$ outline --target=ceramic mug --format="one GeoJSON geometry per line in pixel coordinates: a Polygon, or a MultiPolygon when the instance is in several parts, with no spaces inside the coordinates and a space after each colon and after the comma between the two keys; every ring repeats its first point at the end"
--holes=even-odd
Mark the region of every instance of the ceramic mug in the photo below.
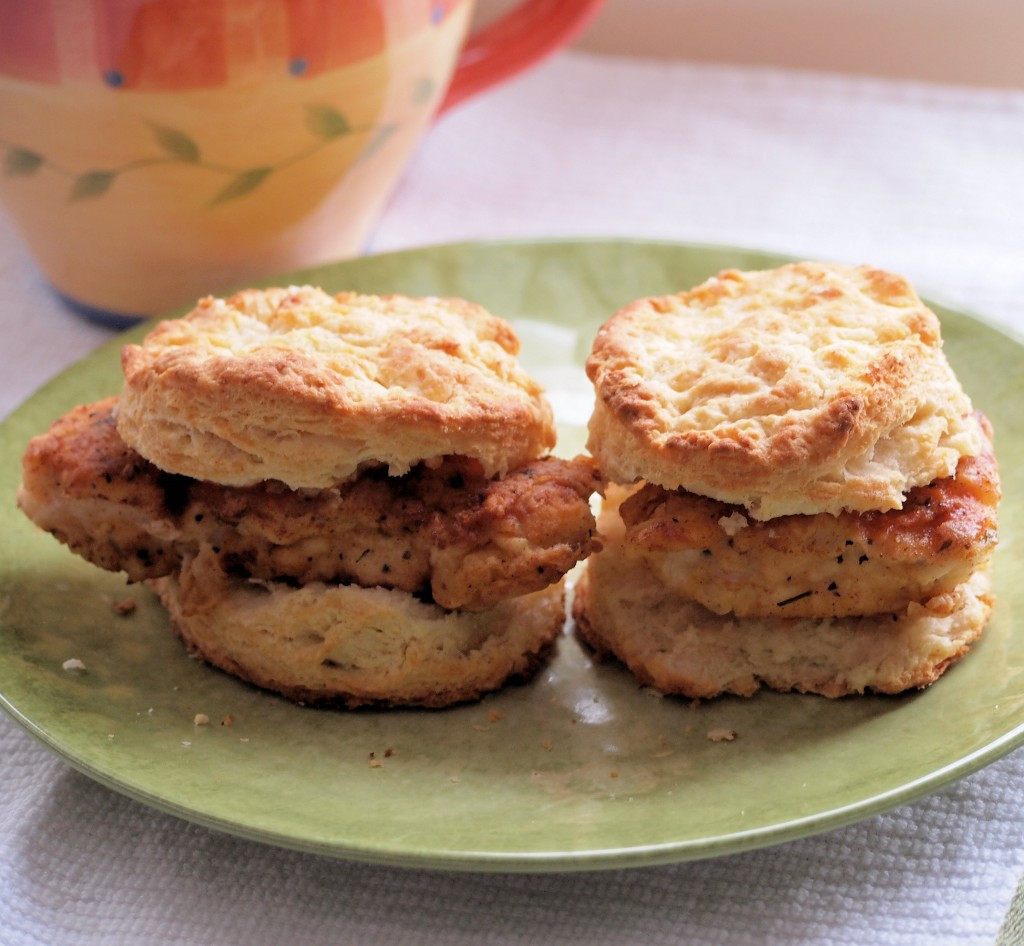
{"type": "Polygon", "coordinates": [[[259,277],[357,254],[425,128],[437,113],[530,65],[571,38],[602,0],[527,0],[467,39],[475,0],[0,0],[0,198],[48,280],[67,299],[85,312],[124,319],[151,315],[259,277]]]}

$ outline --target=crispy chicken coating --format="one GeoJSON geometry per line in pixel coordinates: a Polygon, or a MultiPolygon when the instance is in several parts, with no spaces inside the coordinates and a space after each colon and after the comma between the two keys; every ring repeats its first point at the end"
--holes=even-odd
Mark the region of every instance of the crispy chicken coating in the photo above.
{"type": "Polygon", "coordinates": [[[599,475],[591,460],[543,458],[512,471],[502,479],[487,479],[476,461],[452,456],[433,469],[421,465],[401,477],[390,477],[384,468],[368,468],[354,479],[331,489],[292,490],[274,480],[243,488],[228,487],[163,472],[122,442],[115,427],[116,397],[76,408],[31,442],[23,458],[23,478],[17,503],[33,521],[92,563],[109,570],[124,570],[132,582],[172,574],[202,547],[212,548],[229,573],[264,580],[282,580],[298,585],[319,581],[388,587],[420,595],[448,609],[483,610],[504,599],[551,585],[598,546],[588,498],[601,487],[599,475]]]}
{"type": "Polygon", "coordinates": [[[746,516],[742,508],[689,493],[645,485],[621,505],[628,554],[641,557],[666,586],[720,614],[732,613],[740,617],[838,617],[903,611],[910,604],[952,591],[989,558],[997,542],[996,511],[1000,496],[999,476],[991,447],[991,426],[979,417],[988,450],[980,455],[960,459],[955,475],[909,490],[902,509],[876,512],[784,516],[760,522],[746,516]]]}

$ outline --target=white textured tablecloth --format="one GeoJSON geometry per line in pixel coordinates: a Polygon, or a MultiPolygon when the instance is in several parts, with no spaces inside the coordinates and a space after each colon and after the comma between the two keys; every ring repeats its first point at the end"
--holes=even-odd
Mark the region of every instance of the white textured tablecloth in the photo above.
{"type": "MultiPolygon", "coordinates": [[[[895,944],[994,943],[1024,868],[1024,750],[919,802],[845,829],[772,849],[675,866],[581,875],[470,875],[369,867],[275,849],[212,832],[150,810],[93,783],[53,757],[5,717],[0,727],[0,944],[18,944],[446,944],[895,944]]],[[[989,91],[771,71],[607,59],[567,53],[443,118],[424,142],[372,239],[374,251],[475,238],[599,235],[718,242],[884,266],[901,272],[928,291],[1024,331],[1024,92],[989,91]]],[[[111,333],[70,315],[49,292],[4,217],[0,216],[0,415],[111,333]]]]}

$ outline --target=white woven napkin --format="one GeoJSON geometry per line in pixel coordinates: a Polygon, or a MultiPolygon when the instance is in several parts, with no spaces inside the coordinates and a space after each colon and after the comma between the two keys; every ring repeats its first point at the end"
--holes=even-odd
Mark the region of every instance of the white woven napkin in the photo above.
{"type": "MultiPolygon", "coordinates": [[[[1015,754],[913,805],[828,834],[771,849],[675,866],[569,876],[443,874],[357,865],[274,849],[200,829],[127,800],[78,775],[2,718],[0,738],[0,944],[419,944],[848,944],[993,943],[1024,868],[1024,752],[1015,754]]],[[[906,274],[922,288],[1024,331],[1024,94],[733,68],[606,59],[571,52],[444,117],[423,144],[372,239],[376,251],[460,239],[555,236],[628,236],[727,243],[884,266],[906,274]]],[[[48,327],[69,319],[34,275],[8,224],[0,220],[0,312],[6,397],[17,399],[105,333],[77,324],[56,344],[53,361],[35,362],[38,337],[18,355],[21,313],[35,311],[48,327]]]]}
{"type": "Polygon", "coordinates": [[[376,233],[374,249],[468,238],[586,234],[678,239],[762,247],[804,256],[869,262],[893,268],[925,286],[956,296],[995,317],[1024,321],[1024,93],[800,73],[565,54],[531,74],[442,118],[423,147],[376,233]]]}

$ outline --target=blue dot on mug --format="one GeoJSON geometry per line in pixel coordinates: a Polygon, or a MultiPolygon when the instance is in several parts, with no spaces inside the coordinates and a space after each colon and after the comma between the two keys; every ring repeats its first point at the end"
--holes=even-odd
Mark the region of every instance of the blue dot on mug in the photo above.
{"type": "Polygon", "coordinates": [[[104,71],[103,76],[103,80],[106,85],[115,88],[121,87],[124,83],[124,76],[120,71],[113,69],[104,71]]]}
{"type": "Polygon", "coordinates": [[[441,3],[435,3],[431,10],[431,22],[434,24],[438,24],[443,20],[445,13],[444,5],[441,3]]]}
{"type": "Polygon", "coordinates": [[[294,76],[299,76],[304,74],[308,67],[307,59],[299,57],[291,60],[288,67],[289,73],[294,76]]]}

